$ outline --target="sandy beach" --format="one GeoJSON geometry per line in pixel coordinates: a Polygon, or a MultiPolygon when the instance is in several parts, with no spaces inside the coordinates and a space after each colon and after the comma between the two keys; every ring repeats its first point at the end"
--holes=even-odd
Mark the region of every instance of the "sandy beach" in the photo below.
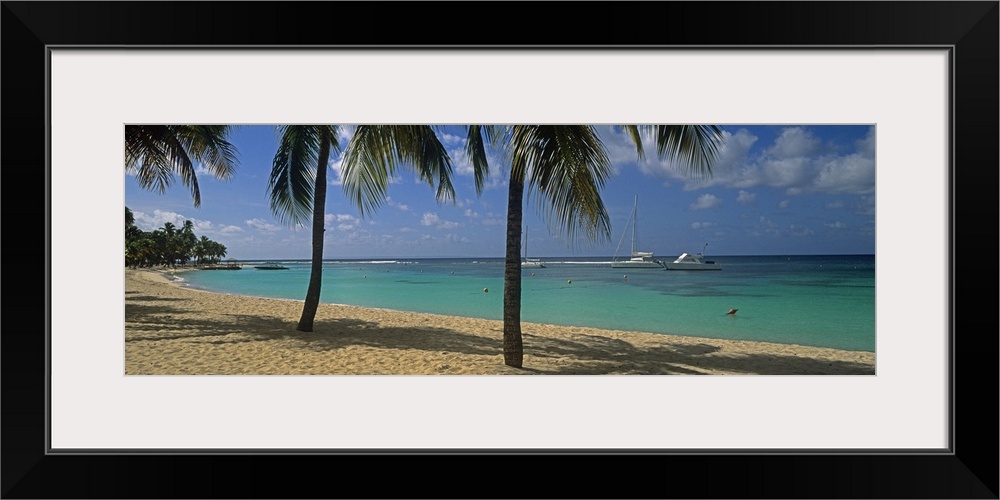
{"type": "Polygon", "coordinates": [[[319,306],[313,333],[296,331],[303,301],[260,298],[214,293],[178,286],[169,278],[175,271],[125,269],[125,369],[127,375],[378,375],[529,375],[533,374],[580,375],[762,374],[767,375],[875,375],[875,353],[770,343],[700,338],[529,323],[522,323],[525,368],[517,369],[503,365],[501,321],[328,304],[319,306]]]}

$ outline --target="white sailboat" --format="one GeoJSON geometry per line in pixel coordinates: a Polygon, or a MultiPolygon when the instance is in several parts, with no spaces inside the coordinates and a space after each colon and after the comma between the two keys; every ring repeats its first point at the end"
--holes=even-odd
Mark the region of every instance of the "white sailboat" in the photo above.
{"type": "MultiPolygon", "coordinates": [[[[632,240],[630,258],[627,260],[619,260],[617,256],[618,252],[616,248],[616,253],[611,264],[612,268],[649,268],[664,269],[663,263],[655,258],[653,252],[643,251],[637,251],[635,248],[636,241],[637,211],[637,195],[635,198],[633,210],[630,217],[632,240]]],[[[619,249],[626,233],[623,233],[622,239],[619,243],[619,249]]]]}
{"type": "Polygon", "coordinates": [[[527,257],[527,229],[525,229],[524,234],[524,257],[521,264],[522,267],[545,268],[540,259],[527,257]]]}

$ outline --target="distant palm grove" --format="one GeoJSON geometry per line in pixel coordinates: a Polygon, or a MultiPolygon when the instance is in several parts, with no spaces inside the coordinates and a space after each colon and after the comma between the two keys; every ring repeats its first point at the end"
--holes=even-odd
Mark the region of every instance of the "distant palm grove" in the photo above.
{"type": "Polygon", "coordinates": [[[134,268],[141,267],[166,266],[174,267],[191,263],[196,264],[215,264],[228,253],[225,246],[204,236],[199,239],[194,233],[193,224],[189,219],[185,221],[180,229],[170,222],[166,222],[164,226],[151,232],[145,232],[135,226],[133,212],[125,206],[125,266],[134,268]]]}

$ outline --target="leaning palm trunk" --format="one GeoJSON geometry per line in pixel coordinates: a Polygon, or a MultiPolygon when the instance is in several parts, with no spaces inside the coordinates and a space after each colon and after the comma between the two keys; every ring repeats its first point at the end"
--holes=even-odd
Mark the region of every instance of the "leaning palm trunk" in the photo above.
{"type": "Polygon", "coordinates": [[[305,332],[312,332],[315,317],[320,299],[322,284],[323,252],[325,227],[325,204],[327,187],[326,172],[330,154],[330,143],[332,139],[324,127],[319,140],[318,162],[314,186],[312,228],[312,240],[311,273],[301,317],[296,329],[305,332]]]}
{"type": "Polygon", "coordinates": [[[521,326],[520,322],[522,277],[520,256],[521,238],[523,193],[524,189],[523,179],[512,174],[508,191],[506,250],[504,273],[503,334],[503,352],[505,365],[521,368],[523,364],[523,350],[521,326]]]}

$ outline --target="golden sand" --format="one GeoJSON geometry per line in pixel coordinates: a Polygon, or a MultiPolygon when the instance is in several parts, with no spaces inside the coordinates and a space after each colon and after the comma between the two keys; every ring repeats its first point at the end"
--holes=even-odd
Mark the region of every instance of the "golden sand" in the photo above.
{"type": "Polygon", "coordinates": [[[759,342],[712,339],[530,323],[523,323],[524,368],[518,369],[503,365],[501,321],[329,304],[320,304],[312,333],[296,331],[303,301],[259,298],[207,292],[178,286],[169,279],[169,271],[125,270],[125,367],[127,375],[252,374],[297,375],[404,374],[497,375],[517,374],[598,375],[740,374],[795,375],[875,375],[875,353],[759,342]]]}

